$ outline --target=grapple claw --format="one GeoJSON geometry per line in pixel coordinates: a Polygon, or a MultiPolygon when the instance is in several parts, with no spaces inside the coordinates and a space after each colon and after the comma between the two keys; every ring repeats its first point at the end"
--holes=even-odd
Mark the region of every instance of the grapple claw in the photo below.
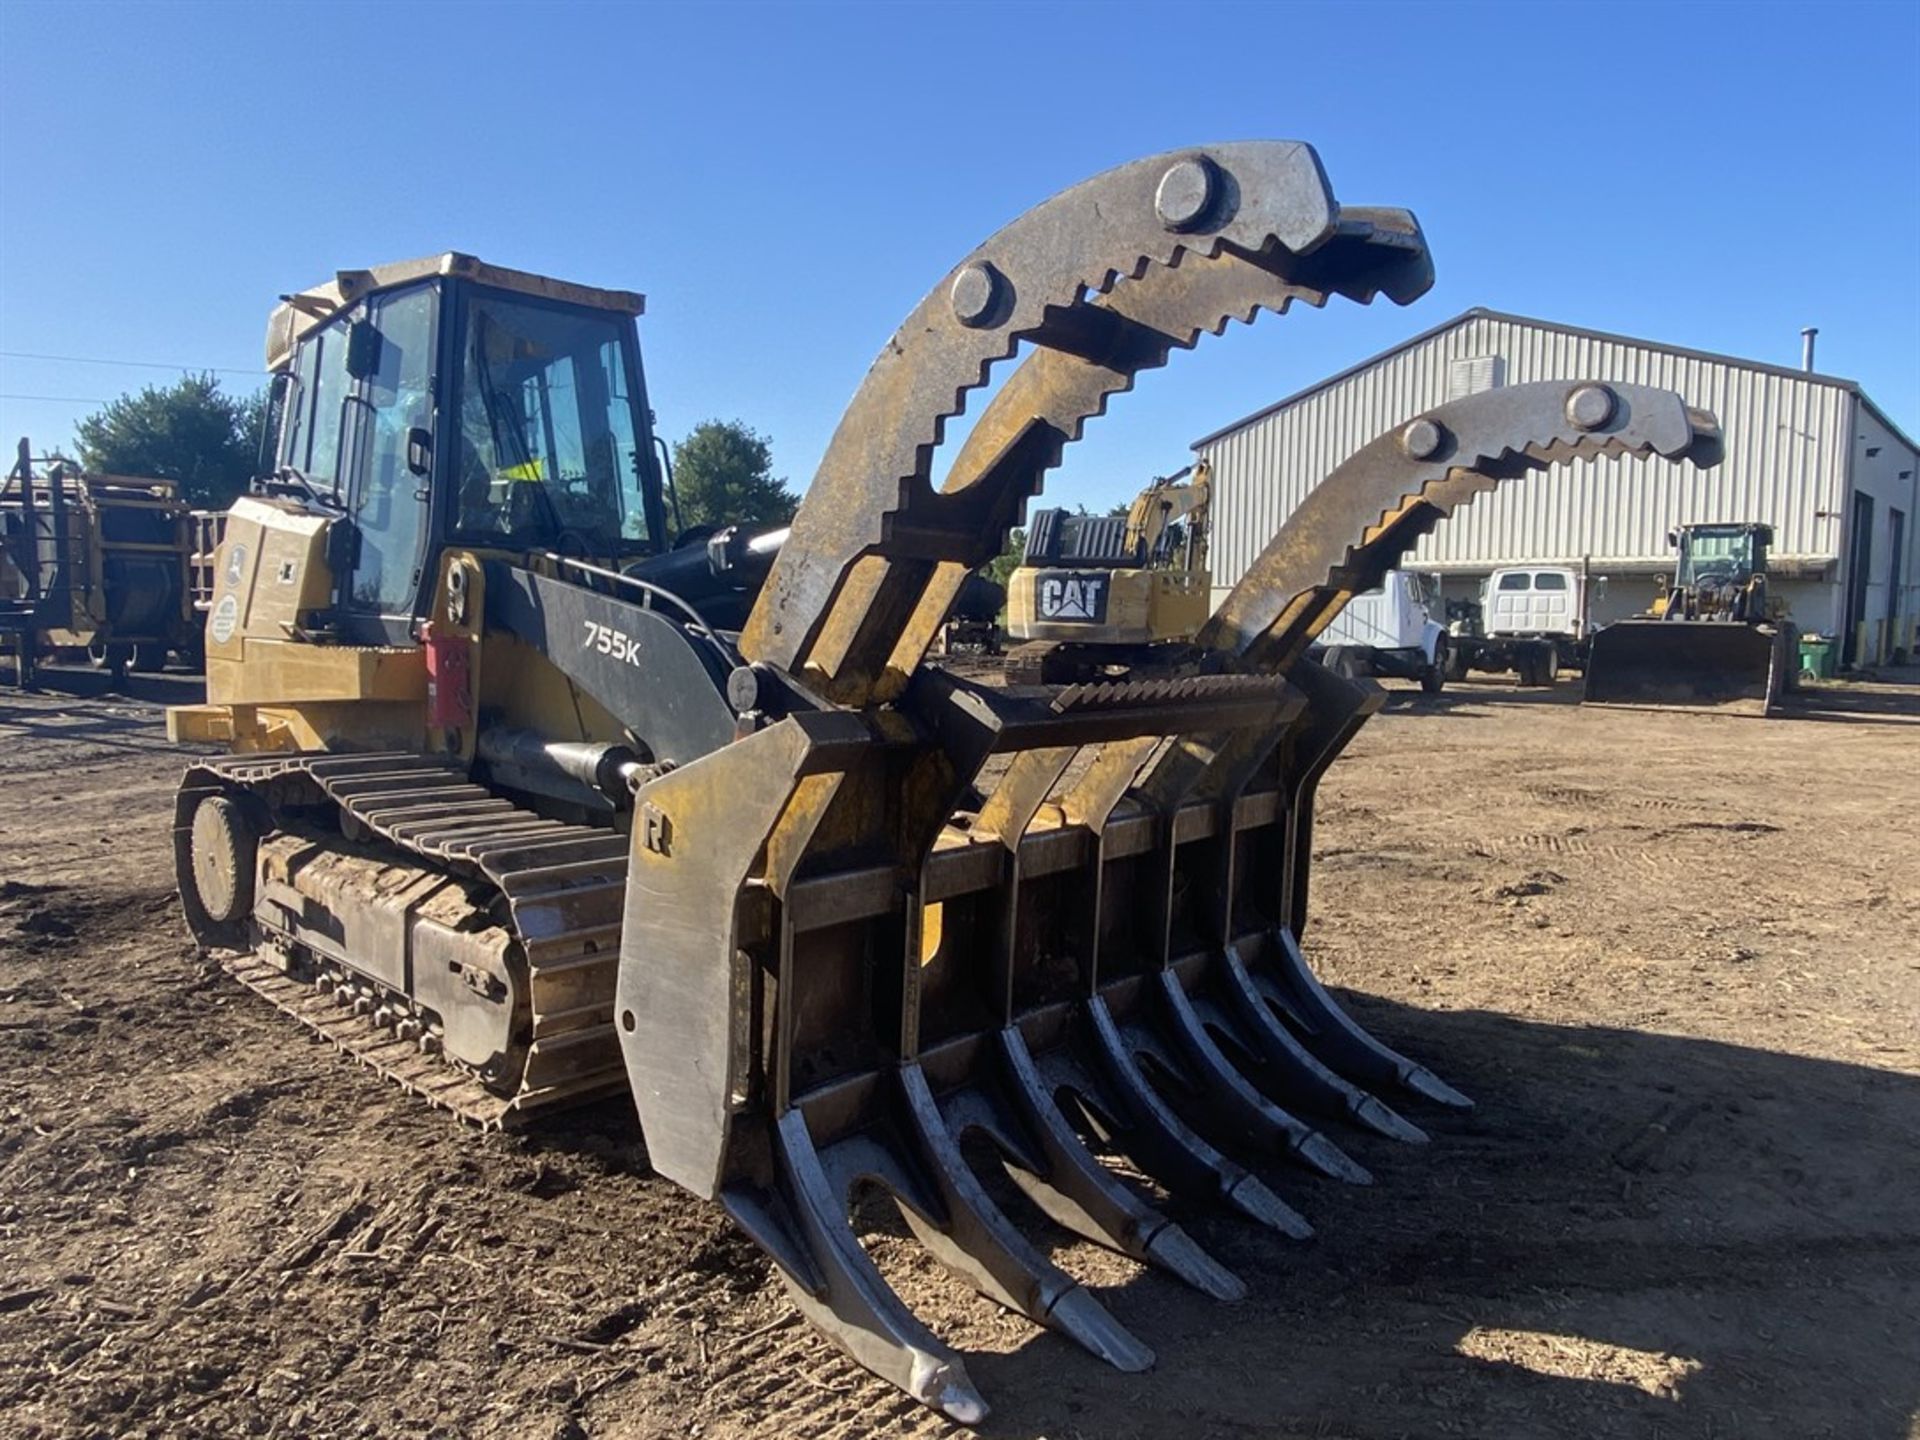
{"type": "Polygon", "coordinates": [[[1228,945],[1221,954],[1219,969],[1228,1012],[1216,1022],[1230,1031],[1247,1057],[1246,1066],[1267,1094],[1284,1094],[1312,1113],[1343,1116],[1383,1136],[1415,1144],[1428,1143],[1427,1133],[1321,1063],[1275,1015],[1249,975],[1235,947],[1228,945]]]}
{"type": "Polygon", "coordinates": [[[1301,957],[1316,785],[1382,697],[1313,663],[1307,648],[1349,596],[1373,585],[1440,517],[1502,479],[1606,451],[1710,461],[1716,427],[1667,391],[1609,385],[1606,406],[1570,404],[1570,384],[1509,387],[1438,406],[1410,445],[1399,427],[1360,450],[1309,496],[1196,637],[1198,674],[1051,690],[984,687],[922,662],[966,573],[998,552],[1060,452],[1136,375],[1233,320],[1331,297],[1413,299],[1432,278],[1418,227],[1404,211],[1341,211],[1306,146],[1254,144],[1163,156],[1112,171],[1049,202],[991,238],[927,296],[872,367],[833,440],[738,643],[753,682],[732,743],[656,776],[637,793],[614,1027],[657,1171],[725,1205],[773,1258],[803,1311],[864,1365],[959,1421],[985,1414],[962,1365],[887,1288],[846,1221],[848,1187],[870,1177],[889,1188],[922,1243],[982,1291],[1127,1371],[1147,1367],[1152,1353],[1018,1231],[971,1169],[962,1138],[987,1135],[1011,1179],[1051,1220],[1228,1300],[1246,1288],[1093,1152],[1091,1135],[1173,1193],[1215,1202],[1296,1239],[1313,1230],[1225,1147],[1282,1154],[1346,1181],[1370,1178],[1316,1126],[1337,1117],[1405,1142],[1427,1138],[1371,1092],[1391,1086],[1455,1107],[1466,1097],[1365,1033],[1322,988],[1301,957]],[[1031,351],[977,423],[940,491],[928,479],[945,420],[1023,344],[1031,351]]]}
{"type": "Polygon", "coordinates": [[[986,1417],[989,1408],[972,1383],[960,1357],[931,1334],[893,1292],[855,1236],[847,1221],[846,1197],[828,1178],[799,1111],[789,1111],[773,1128],[772,1134],[785,1184],[784,1205],[735,1187],[720,1196],[735,1219],[769,1251],[801,1312],[861,1365],[959,1423],[973,1425],[986,1417]]]}
{"type": "Polygon", "coordinates": [[[1177,974],[1164,970],[1154,981],[1168,1025],[1186,1063],[1202,1082],[1188,1102],[1204,1129],[1215,1129],[1263,1148],[1286,1154],[1329,1177],[1356,1184],[1371,1184],[1372,1175],[1343,1152],[1338,1145],[1268,1100],[1235,1068],[1210,1037],[1194,1009],[1177,974]]]}
{"type": "Polygon", "coordinates": [[[1212,1147],[1179,1118],[1144,1075],[1104,1001],[1096,997],[1084,1005],[1085,1033],[1100,1077],[1115,1100],[1117,1128],[1112,1139],[1148,1174],[1175,1193],[1223,1200],[1258,1221],[1295,1238],[1309,1238],[1312,1227],[1242,1167],[1212,1147]]]}
{"type": "Polygon", "coordinates": [[[988,1297],[1040,1324],[1062,1331],[1092,1353],[1125,1371],[1142,1371],[1153,1364],[1153,1352],[1118,1325],[1091,1294],[1043,1256],[1014,1228],[969,1168],[920,1068],[907,1064],[898,1072],[905,1108],[940,1203],[940,1211],[929,1215],[904,1205],[901,1212],[920,1240],[936,1257],[988,1297]]]}

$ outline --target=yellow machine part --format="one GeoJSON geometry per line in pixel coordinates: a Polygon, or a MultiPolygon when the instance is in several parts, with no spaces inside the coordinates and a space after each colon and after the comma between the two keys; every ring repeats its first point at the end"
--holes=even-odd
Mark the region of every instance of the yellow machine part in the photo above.
{"type": "MultiPolygon", "coordinates": [[[[424,647],[340,645],[315,629],[335,587],[325,553],[328,520],[287,501],[249,495],[234,503],[213,558],[213,587],[206,629],[207,704],[169,709],[169,734],[174,740],[226,744],[241,752],[390,748],[471,758],[474,732],[427,734],[427,655],[424,647]]],[[[474,708],[557,739],[621,740],[623,730],[600,703],[574,686],[548,659],[507,635],[484,635],[484,552],[450,551],[443,555],[431,624],[439,635],[465,638],[474,708]],[[450,607],[448,577],[460,568],[467,598],[458,620],[450,607]]]]}
{"type": "Polygon", "coordinates": [[[1210,572],[1130,569],[1101,570],[1020,566],[1008,580],[1007,630],[1014,639],[1122,645],[1139,645],[1192,639],[1210,613],[1211,585],[1210,572]],[[1105,586],[1105,622],[1039,620],[1040,602],[1040,586],[1049,583],[1105,586]]]}

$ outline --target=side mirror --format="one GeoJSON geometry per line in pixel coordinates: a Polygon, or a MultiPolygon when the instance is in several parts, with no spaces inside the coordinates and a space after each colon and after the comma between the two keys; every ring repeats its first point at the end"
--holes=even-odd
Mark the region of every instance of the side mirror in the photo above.
{"type": "Polygon", "coordinates": [[[1597,597],[1603,597],[1607,594],[1608,584],[1608,577],[1602,576],[1597,578],[1595,593],[1597,597]]]}
{"type": "Polygon", "coordinates": [[[1666,542],[1670,548],[1677,548],[1679,543],[1678,531],[1672,530],[1668,530],[1666,538],[1666,542]]]}
{"type": "Polygon", "coordinates": [[[349,323],[347,334],[346,371],[355,380],[364,380],[376,374],[379,368],[382,340],[380,333],[371,320],[361,319],[349,323]]]}
{"type": "Polygon", "coordinates": [[[432,432],[424,427],[411,427],[407,434],[406,461],[410,473],[417,477],[425,477],[430,472],[433,440],[432,432]]]}

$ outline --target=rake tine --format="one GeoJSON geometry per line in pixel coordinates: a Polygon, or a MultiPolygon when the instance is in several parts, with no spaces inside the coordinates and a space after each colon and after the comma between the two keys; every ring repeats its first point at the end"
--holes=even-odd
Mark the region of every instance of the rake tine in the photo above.
{"type": "MultiPolygon", "coordinates": [[[[848,1223],[844,1193],[830,1181],[799,1110],[789,1110],[775,1123],[773,1139],[802,1244],[816,1274],[811,1276],[784,1262],[779,1267],[800,1310],[859,1363],[960,1424],[974,1425],[987,1415],[988,1407],[970,1380],[960,1356],[933,1336],[901,1301],[875,1267],[848,1223]]],[[[733,1203],[728,1207],[756,1239],[767,1227],[733,1203]]],[[[777,1260],[781,1249],[766,1245],[777,1260]]]]}
{"type": "Polygon", "coordinates": [[[905,1107],[945,1214],[943,1224],[902,1204],[903,1215],[920,1240],[942,1262],[972,1283],[981,1293],[1040,1324],[1062,1332],[1092,1354],[1124,1372],[1137,1373],[1152,1367],[1154,1353],[1119,1324],[1090,1292],[1038,1253],[991,1200],[966,1162],[918,1065],[905,1065],[898,1071],[905,1107]]]}
{"type": "Polygon", "coordinates": [[[1171,1190],[1219,1198],[1251,1218],[1295,1239],[1309,1239],[1314,1231],[1306,1219],[1274,1195],[1262,1182],[1193,1133],[1167,1106],[1140,1071],[1103,1000],[1096,997],[1084,1002],[1084,1011],[1101,1078],[1111,1088],[1121,1108],[1119,1140],[1137,1164],[1171,1190]]]}
{"type": "Polygon", "coordinates": [[[1155,979],[1165,1018],[1183,1060],[1203,1081],[1191,1098],[1191,1108],[1218,1129],[1233,1132],[1239,1138],[1287,1154],[1324,1175],[1352,1184],[1371,1185],[1373,1176],[1325,1135],[1311,1128],[1266,1098],[1234,1067],[1207,1032],[1177,976],[1173,971],[1160,971],[1155,979]]]}
{"type": "MultiPolygon", "coordinates": [[[[1217,1016],[1258,1065],[1257,1080],[1270,1096],[1282,1089],[1314,1112],[1342,1115],[1384,1136],[1414,1144],[1428,1144],[1427,1133],[1372,1095],[1323,1065],[1275,1016],[1261,995],[1234,945],[1227,945],[1217,958],[1227,1006],[1217,1016]]],[[[1218,1009],[1216,1002],[1208,1001],[1202,1013],[1218,1009]]]]}
{"type": "Polygon", "coordinates": [[[1238,1277],[1214,1260],[1177,1224],[1138,1197],[1131,1188],[1100,1164],[1060,1113],[1018,1029],[1002,1029],[998,1039],[1011,1099],[1045,1160],[1043,1172],[1009,1164],[1009,1175],[1047,1215],[1065,1228],[1141,1261],[1163,1268],[1199,1291],[1226,1302],[1245,1298],[1246,1286],[1238,1277]]]}
{"type": "Polygon", "coordinates": [[[1458,1109],[1472,1109],[1473,1101],[1421,1065],[1401,1055],[1372,1037],[1339,1006],[1308,967],[1291,931],[1282,925],[1273,930],[1279,953],[1278,973],[1284,990],[1282,1004],[1310,1029],[1305,1044],[1324,1062],[1370,1084],[1395,1084],[1442,1105],[1458,1109]]]}

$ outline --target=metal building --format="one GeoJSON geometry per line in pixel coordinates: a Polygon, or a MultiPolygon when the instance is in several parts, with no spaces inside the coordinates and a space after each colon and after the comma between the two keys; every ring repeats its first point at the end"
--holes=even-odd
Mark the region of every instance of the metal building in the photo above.
{"type": "Polygon", "coordinates": [[[1480,580],[1499,565],[1550,562],[1588,566],[1592,618],[1602,623],[1645,609],[1673,562],[1667,532],[1685,522],[1758,520],[1773,525],[1775,584],[1802,630],[1840,638],[1846,663],[1912,657],[1920,611],[1920,568],[1913,528],[1920,515],[1920,451],[1852,381],[1476,308],[1195,442],[1194,449],[1212,463],[1215,527],[1211,550],[1216,604],[1312,486],[1375,435],[1451,398],[1501,385],[1558,379],[1597,379],[1666,387],[1719,415],[1726,437],[1726,460],[1706,473],[1665,461],[1609,458],[1566,465],[1483,496],[1421,542],[1408,567],[1439,574],[1448,598],[1477,595],[1480,580]]]}

